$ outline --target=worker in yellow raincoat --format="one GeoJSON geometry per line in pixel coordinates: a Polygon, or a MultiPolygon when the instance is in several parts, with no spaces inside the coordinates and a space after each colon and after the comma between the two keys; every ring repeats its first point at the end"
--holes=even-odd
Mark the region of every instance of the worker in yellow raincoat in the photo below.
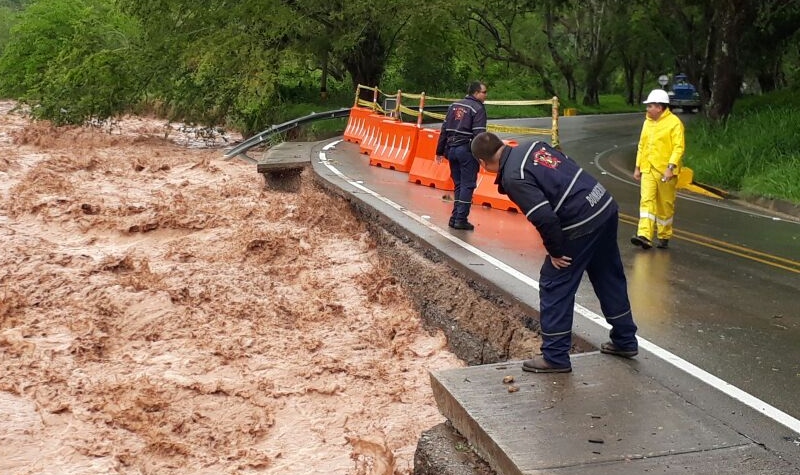
{"type": "Polygon", "coordinates": [[[637,181],[641,181],[640,216],[637,232],[631,239],[632,244],[647,249],[651,249],[654,232],[658,240],[657,248],[667,249],[673,230],[673,222],[677,189],[677,176],[680,170],[685,148],[684,126],[680,119],[669,110],[669,96],[666,91],[659,89],[652,90],[644,103],[646,107],[646,116],[639,141],[635,168],[633,176],[637,181]]]}

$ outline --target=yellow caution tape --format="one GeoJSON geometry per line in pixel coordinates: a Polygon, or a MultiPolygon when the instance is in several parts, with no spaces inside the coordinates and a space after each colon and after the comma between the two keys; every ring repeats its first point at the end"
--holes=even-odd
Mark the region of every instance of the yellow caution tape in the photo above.
{"type": "MultiPolygon", "coordinates": [[[[518,135],[553,135],[553,146],[558,147],[559,143],[557,129],[523,127],[491,124],[486,129],[493,132],[520,134],[518,135]]],[[[483,103],[487,105],[510,106],[523,106],[550,105],[555,107],[558,102],[556,98],[541,100],[488,100],[483,103]]],[[[398,92],[401,98],[405,98],[431,101],[456,102],[462,98],[443,98],[421,94],[398,92]]],[[[387,114],[386,110],[378,103],[361,99],[357,94],[356,104],[369,108],[380,113],[387,114]]],[[[387,97],[392,97],[396,98],[398,94],[387,95],[377,87],[366,86],[359,84],[358,88],[372,91],[387,97]]],[[[435,113],[423,110],[422,115],[441,121],[446,120],[446,114],[435,113]]],[[[409,115],[419,115],[419,107],[413,109],[400,104],[399,111],[409,115]]],[[[690,184],[684,184],[683,188],[688,189],[693,186],[690,184]]]]}
{"type": "MultiPolygon", "coordinates": [[[[401,97],[405,98],[416,99],[421,99],[423,96],[423,94],[417,94],[405,93],[401,92],[401,97]]],[[[426,99],[433,99],[430,97],[426,97],[426,99]]]]}
{"type": "Polygon", "coordinates": [[[443,121],[446,119],[446,115],[432,112],[423,111],[423,115],[437,119],[443,121]]]}
{"type": "Polygon", "coordinates": [[[554,101],[552,98],[547,100],[526,100],[510,101],[492,100],[488,100],[483,103],[489,105],[552,105],[554,101]]]}
{"type": "Polygon", "coordinates": [[[385,111],[381,106],[380,104],[375,103],[371,101],[364,100],[359,98],[357,102],[359,104],[358,105],[366,107],[378,112],[385,113],[385,111]]]}
{"type": "Polygon", "coordinates": [[[535,135],[549,135],[552,133],[552,129],[536,128],[511,126],[492,124],[487,126],[487,131],[506,133],[528,134],[535,135]]]}
{"type": "Polygon", "coordinates": [[[411,115],[415,115],[419,114],[419,108],[413,109],[400,105],[400,111],[407,114],[411,115]]]}

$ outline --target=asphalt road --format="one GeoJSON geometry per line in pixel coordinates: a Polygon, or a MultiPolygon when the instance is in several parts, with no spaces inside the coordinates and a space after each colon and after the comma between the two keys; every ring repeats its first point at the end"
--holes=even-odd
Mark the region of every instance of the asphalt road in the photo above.
{"type": "MultiPolygon", "coordinates": [[[[634,149],[643,115],[635,114],[602,119],[587,117],[584,124],[575,123],[576,130],[563,128],[565,151],[596,175],[617,199],[621,205],[620,243],[628,277],[631,301],[640,330],[640,335],[722,379],[796,417],[800,417],[800,319],[800,221],[778,218],[765,212],[726,201],[713,200],[682,193],[676,206],[675,233],[670,249],[644,251],[631,245],[628,241],[635,231],[638,214],[638,185],[630,177],[634,162],[634,149]]],[[[598,306],[588,297],[581,303],[597,312],[598,306]]]]}
{"type": "MultiPolygon", "coordinates": [[[[800,286],[800,220],[783,218],[735,202],[714,200],[681,192],[676,208],[675,233],[669,250],[652,249],[646,252],[629,244],[638,215],[638,184],[631,179],[634,148],[645,114],[563,117],[560,122],[562,149],[602,182],[619,201],[621,216],[619,241],[628,278],[631,301],[641,336],[714,375],[793,416],[800,419],[800,286]]],[[[455,231],[461,239],[536,279],[545,253],[537,233],[520,214],[476,207],[469,218],[476,224],[475,232],[455,231]]],[[[451,205],[445,192],[408,183],[407,174],[368,166],[366,156],[357,156],[357,146],[342,143],[333,157],[341,171],[446,230],[451,205]]],[[[599,314],[601,309],[586,278],[575,302],[599,314]]],[[[549,127],[549,119],[523,119],[512,121],[515,125],[549,127]]]]}

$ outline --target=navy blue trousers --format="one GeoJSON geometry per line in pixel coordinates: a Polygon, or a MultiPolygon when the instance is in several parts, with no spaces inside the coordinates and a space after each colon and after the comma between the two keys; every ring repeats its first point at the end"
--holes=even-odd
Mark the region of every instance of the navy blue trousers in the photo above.
{"type": "Polygon", "coordinates": [[[478,160],[472,155],[469,142],[452,148],[448,148],[446,156],[450,167],[450,175],[452,178],[455,186],[454,195],[454,205],[451,218],[455,221],[466,221],[470,212],[474,191],[477,186],[477,178],[480,166],[478,160]]]}
{"type": "Polygon", "coordinates": [[[618,348],[626,350],[639,348],[635,336],[638,327],[634,323],[627,291],[627,284],[617,241],[618,216],[616,212],[594,233],[565,242],[565,255],[572,258],[572,264],[564,269],[556,269],[547,256],[541,269],[540,280],[540,318],[543,358],[553,365],[561,367],[570,366],[569,351],[571,347],[571,341],[575,296],[585,270],[599,300],[604,317],[611,326],[610,339],[618,348]]]}

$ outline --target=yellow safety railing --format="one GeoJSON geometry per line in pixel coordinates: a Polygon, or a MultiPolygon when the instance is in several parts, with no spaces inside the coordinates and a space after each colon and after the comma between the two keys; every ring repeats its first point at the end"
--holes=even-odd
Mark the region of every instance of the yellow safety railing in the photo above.
{"type": "MultiPolygon", "coordinates": [[[[403,113],[417,117],[417,125],[421,127],[423,117],[429,117],[443,122],[446,118],[445,114],[433,112],[425,110],[425,100],[453,103],[461,98],[443,98],[432,96],[427,96],[423,93],[409,93],[399,90],[393,94],[387,94],[376,87],[372,87],[359,84],[356,89],[354,105],[369,108],[377,112],[392,116],[399,119],[403,113]],[[387,97],[393,97],[395,101],[394,109],[386,111],[379,102],[380,96],[387,97]],[[415,110],[402,104],[403,98],[420,102],[415,110]],[[373,100],[369,101],[361,98],[362,90],[373,91],[373,100]]],[[[485,105],[512,106],[525,106],[550,105],[552,124],[550,128],[537,128],[491,124],[486,128],[490,131],[502,133],[512,133],[524,135],[550,135],[553,147],[559,147],[559,129],[558,125],[559,109],[559,102],[557,96],[550,99],[526,100],[486,100],[485,105]]]]}

